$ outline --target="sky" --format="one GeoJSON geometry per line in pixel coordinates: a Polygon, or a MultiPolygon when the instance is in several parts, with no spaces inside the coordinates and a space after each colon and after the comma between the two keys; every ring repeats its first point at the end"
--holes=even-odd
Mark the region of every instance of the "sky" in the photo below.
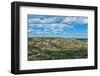
{"type": "Polygon", "coordinates": [[[82,16],[58,16],[42,15],[28,15],[28,37],[55,37],[70,38],[87,38],[88,36],[88,32],[87,34],[88,28],[88,17],[82,16]]]}

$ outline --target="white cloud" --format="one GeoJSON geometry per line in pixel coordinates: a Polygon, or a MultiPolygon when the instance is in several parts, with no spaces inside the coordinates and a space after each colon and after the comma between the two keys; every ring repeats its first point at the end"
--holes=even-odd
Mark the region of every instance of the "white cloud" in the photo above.
{"type": "Polygon", "coordinates": [[[36,23],[41,22],[39,18],[31,18],[27,21],[30,23],[36,23]]]}
{"type": "Polygon", "coordinates": [[[42,28],[42,27],[54,29],[55,28],[70,28],[71,26],[71,29],[74,25],[74,24],[78,23],[79,24],[84,24],[88,23],[88,21],[87,17],[78,17],[74,16],[76,17],[73,16],[71,17],[62,17],[65,19],[59,19],[59,17],[51,17],[42,19],[38,18],[30,18],[28,22],[29,22],[29,26],[35,28],[33,27],[42,28]],[[56,22],[58,21],[62,21],[60,23],[56,22]]]}
{"type": "Polygon", "coordinates": [[[44,32],[48,32],[50,30],[44,29],[44,32]]]}
{"type": "Polygon", "coordinates": [[[58,32],[56,31],[60,32],[58,31],[63,31],[63,29],[56,29],[53,31],[58,32]]]}
{"type": "Polygon", "coordinates": [[[46,18],[41,21],[43,23],[51,23],[55,22],[56,18],[52,17],[48,18],[46,18]]]}
{"type": "Polygon", "coordinates": [[[30,23],[55,23],[59,21],[61,21],[61,23],[65,23],[74,22],[78,22],[87,23],[88,19],[87,21],[87,17],[81,17],[77,16],[73,17],[75,16],[63,17],[64,18],[60,17],[51,17],[53,16],[49,17],[47,19],[47,17],[43,19],[39,18],[31,18],[27,21],[30,23]]]}
{"type": "Polygon", "coordinates": [[[60,28],[61,29],[54,29],[53,32],[54,33],[56,34],[62,32],[64,30],[60,28]]]}
{"type": "Polygon", "coordinates": [[[46,27],[44,25],[46,24],[30,24],[29,27],[32,28],[39,28],[46,27]]]}
{"type": "Polygon", "coordinates": [[[69,17],[71,16],[67,17],[61,17],[63,18],[59,17],[54,17],[50,16],[52,17],[47,17],[42,19],[40,18],[29,18],[28,22],[29,24],[29,26],[27,27],[32,28],[27,31],[35,34],[48,33],[50,33],[50,31],[46,29],[49,29],[54,33],[56,34],[62,31],[64,30],[62,29],[68,28],[72,28],[76,25],[75,24],[79,23],[77,24],[87,24],[88,22],[88,18],[87,17],[83,17],[75,16],[76,17],[73,16],[69,17]],[[44,30],[32,30],[35,29],[37,28],[41,28],[39,29],[44,28],[44,30]]]}
{"type": "Polygon", "coordinates": [[[78,23],[83,24],[87,24],[88,22],[88,18],[86,17],[82,17],[74,16],[76,17],[73,16],[71,17],[65,17],[65,19],[60,23],[66,23],[71,25],[72,24],[78,23]]]}
{"type": "Polygon", "coordinates": [[[43,27],[48,28],[52,30],[55,29],[59,29],[70,28],[71,26],[67,24],[55,23],[51,24],[47,24],[46,26],[43,27]]]}
{"type": "Polygon", "coordinates": [[[30,30],[29,28],[28,33],[35,34],[46,34],[51,33],[47,30],[30,30]]]}
{"type": "Polygon", "coordinates": [[[31,28],[28,28],[28,31],[29,33],[35,31],[31,28]]]}
{"type": "Polygon", "coordinates": [[[52,23],[56,22],[56,19],[58,18],[54,17],[51,17],[42,19],[38,18],[31,18],[27,21],[30,23],[35,23],[33,24],[38,23],[52,23]]]}
{"type": "Polygon", "coordinates": [[[32,28],[48,28],[53,30],[54,29],[67,28],[73,27],[67,24],[63,24],[59,23],[61,24],[57,23],[52,23],[54,24],[30,24],[29,27],[32,28]]]}

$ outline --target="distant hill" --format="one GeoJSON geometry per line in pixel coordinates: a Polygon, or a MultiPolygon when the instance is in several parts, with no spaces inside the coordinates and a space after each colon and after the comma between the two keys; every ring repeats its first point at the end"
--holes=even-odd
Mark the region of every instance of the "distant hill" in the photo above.
{"type": "Polygon", "coordinates": [[[37,38],[48,39],[46,38],[50,39],[54,39],[56,38],[61,39],[69,39],[82,40],[88,40],[88,38],[69,38],[57,37],[28,37],[31,38],[37,38]]]}

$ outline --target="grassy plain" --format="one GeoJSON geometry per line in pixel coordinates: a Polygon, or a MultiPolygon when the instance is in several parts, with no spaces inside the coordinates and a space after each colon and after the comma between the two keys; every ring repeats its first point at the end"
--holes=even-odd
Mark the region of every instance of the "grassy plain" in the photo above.
{"type": "Polygon", "coordinates": [[[88,43],[87,45],[88,40],[86,39],[72,38],[68,38],[52,37],[34,37],[32,38],[28,38],[28,61],[41,60],[51,60],[66,59],[72,59],[87,58],[88,56],[88,49],[87,51],[88,47],[88,43]]]}

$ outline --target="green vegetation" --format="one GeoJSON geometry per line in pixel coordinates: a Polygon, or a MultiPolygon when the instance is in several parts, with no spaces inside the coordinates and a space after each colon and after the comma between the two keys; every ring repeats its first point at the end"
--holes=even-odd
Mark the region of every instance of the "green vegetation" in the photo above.
{"type": "Polygon", "coordinates": [[[79,39],[65,38],[49,37],[34,37],[32,38],[28,38],[28,59],[29,61],[38,60],[51,60],[66,59],[76,59],[83,58],[87,58],[87,51],[88,47],[86,46],[88,46],[87,41],[87,39],[79,39]]]}

